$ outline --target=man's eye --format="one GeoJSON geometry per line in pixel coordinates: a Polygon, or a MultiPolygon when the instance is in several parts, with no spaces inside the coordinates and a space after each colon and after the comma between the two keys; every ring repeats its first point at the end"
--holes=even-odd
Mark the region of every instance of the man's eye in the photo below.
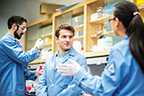
{"type": "Polygon", "coordinates": [[[62,38],[66,38],[66,36],[62,36],[62,38]]]}
{"type": "Polygon", "coordinates": [[[73,38],[73,36],[69,36],[69,38],[73,38]]]}

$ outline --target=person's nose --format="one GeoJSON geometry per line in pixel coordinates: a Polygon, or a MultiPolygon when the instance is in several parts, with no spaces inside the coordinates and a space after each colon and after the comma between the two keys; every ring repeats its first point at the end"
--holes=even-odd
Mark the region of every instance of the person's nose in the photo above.
{"type": "Polygon", "coordinates": [[[70,41],[70,38],[68,37],[67,36],[66,41],[70,41]]]}

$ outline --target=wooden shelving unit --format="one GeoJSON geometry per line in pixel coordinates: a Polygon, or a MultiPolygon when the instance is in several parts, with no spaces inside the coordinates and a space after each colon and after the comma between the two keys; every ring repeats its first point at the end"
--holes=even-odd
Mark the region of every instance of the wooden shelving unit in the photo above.
{"type": "MultiPolygon", "coordinates": [[[[43,39],[46,37],[50,37],[52,38],[52,42],[44,45],[44,47],[51,46],[52,48],[52,53],[54,54],[57,50],[57,46],[55,42],[55,31],[57,27],[57,17],[61,16],[69,12],[72,12],[72,17],[76,17],[82,15],[83,13],[84,17],[84,24],[77,26],[74,27],[74,28],[76,32],[79,31],[83,30],[83,34],[82,36],[74,37],[74,40],[78,40],[79,41],[83,40],[83,45],[84,49],[82,54],[86,57],[91,57],[100,56],[109,55],[110,51],[111,50],[98,51],[92,52],[91,53],[89,49],[93,48],[92,47],[92,45],[97,45],[97,40],[102,36],[113,36],[115,35],[114,32],[110,31],[109,32],[105,32],[98,34],[92,35],[90,34],[94,34],[96,31],[96,26],[101,26],[101,30],[100,31],[104,30],[104,23],[109,21],[107,20],[111,18],[111,16],[104,17],[91,21],[90,22],[91,15],[97,12],[97,8],[102,4],[106,4],[106,3],[114,1],[115,0],[86,0],[74,6],[64,10],[53,13],[52,16],[47,16],[41,19],[31,23],[27,25],[28,28],[37,24],[42,24],[42,26],[53,23],[52,24],[52,33],[47,34],[39,37],[43,39]]],[[[144,6],[139,6],[141,7],[138,7],[143,20],[144,20],[144,6]]],[[[46,61],[46,59],[42,59],[44,60],[36,60],[28,64],[34,64],[41,63],[46,61]]],[[[130,1],[135,3],[135,0],[130,0],[130,1]]],[[[27,41],[25,35],[25,40],[23,41],[27,41]]],[[[26,45],[26,42],[23,44],[26,45]]]]}

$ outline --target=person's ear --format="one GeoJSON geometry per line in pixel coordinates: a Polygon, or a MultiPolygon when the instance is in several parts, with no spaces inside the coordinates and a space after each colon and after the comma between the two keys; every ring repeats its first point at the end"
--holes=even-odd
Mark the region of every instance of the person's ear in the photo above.
{"type": "Polygon", "coordinates": [[[59,38],[55,37],[55,42],[58,43],[58,39],[59,38]]]}
{"type": "Polygon", "coordinates": [[[15,23],[13,24],[12,25],[12,29],[15,30],[16,30],[17,27],[15,23]]]}
{"type": "Polygon", "coordinates": [[[118,27],[120,23],[119,19],[118,18],[114,19],[116,20],[116,27],[118,27]]]}

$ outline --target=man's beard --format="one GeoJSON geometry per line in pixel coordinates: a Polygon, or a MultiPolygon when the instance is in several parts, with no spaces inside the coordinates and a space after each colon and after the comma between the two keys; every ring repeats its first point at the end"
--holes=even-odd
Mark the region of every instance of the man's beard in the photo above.
{"type": "Polygon", "coordinates": [[[23,34],[22,32],[19,37],[18,33],[17,35],[17,29],[14,33],[15,38],[20,39],[21,39],[21,38],[23,34]]]}

